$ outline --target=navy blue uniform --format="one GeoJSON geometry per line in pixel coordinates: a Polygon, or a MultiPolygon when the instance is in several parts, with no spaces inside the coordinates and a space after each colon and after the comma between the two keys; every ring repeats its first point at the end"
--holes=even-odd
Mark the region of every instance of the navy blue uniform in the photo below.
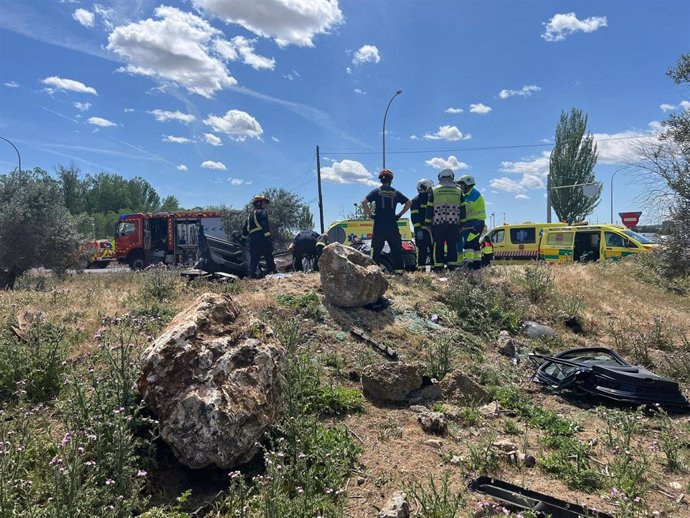
{"type": "Polygon", "coordinates": [[[402,242],[396,218],[396,204],[406,204],[409,200],[406,196],[389,185],[384,185],[372,191],[365,198],[370,203],[375,203],[375,208],[372,247],[372,257],[376,263],[380,263],[382,250],[387,241],[391,251],[391,256],[395,273],[402,273],[404,266],[402,252],[402,242]]]}
{"type": "Polygon", "coordinates": [[[317,261],[322,247],[317,247],[317,243],[319,239],[319,234],[311,230],[299,232],[293,241],[293,262],[295,271],[302,271],[303,267],[303,259],[306,257],[314,257],[317,261]]]}
{"type": "Polygon", "coordinates": [[[411,218],[415,234],[415,243],[417,248],[418,260],[418,269],[424,269],[426,265],[433,263],[433,248],[431,236],[427,228],[425,223],[427,204],[429,196],[429,192],[422,192],[412,199],[411,206],[411,218]]]}
{"type": "Polygon", "coordinates": [[[250,276],[255,277],[257,276],[256,270],[262,257],[265,259],[268,271],[268,273],[277,273],[277,271],[273,257],[273,249],[271,239],[271,234],[269,224],[268,217],[265,211],[261,209],[253,209],[250,213],[245,223],[242,234],[249,237],[250,259],[250,276]]]}

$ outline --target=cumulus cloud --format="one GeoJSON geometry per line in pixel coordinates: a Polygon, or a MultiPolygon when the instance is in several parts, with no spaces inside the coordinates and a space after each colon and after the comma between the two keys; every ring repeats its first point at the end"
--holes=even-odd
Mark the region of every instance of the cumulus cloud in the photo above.
{"type": "Polygon", "coordinates": [[[352,62],[355,65],[360,65],[371,62],[374,63],[379,63],[381,59],[379,51],[377,47],[373,45],[364,45],[359,49],[358,49],[354,55],[352,62]]]}
{"type": "Polygon", "coordinates": [[[681,100],[680,106],[686,111],[690,111],[690,101],[684,100],[682,102],[681,100]]]}
{"type": "Polygon", "coordinates": [[[646,132],[635,130],[629,130],[612,134],[604,133],[593,133],[594,139],[597,145],[598,155],[598,163],[605,164],[622,164],[640,159],[640,146],[647,142],[652,142],[658,138],[658,133],[662,130],[661,125],[657,122],[652,122],[649,124],[650,130],[646,132]]]}
{"type": "Polygon", "coordinates": [[[178,121],[187,124],[195,120],[196,118],[194,115],[177,111],[169,111],[158,109],[156,109],[146,112],[154,116],[156,121],[162,122],[173,121],[178,121]]]}
{"type": "Polygon", "coordinates": [[[75,108],[82,112],[87,111],[92,107],[92,104],[88,102],[83,102],[85,103],[79,102],[74,102],[73,105],[75,108]]]}
{"type": "Polygon", "coordinates": [[[366,95],[366,92],[358,88],[356,88],[355,87],[354,92],[361,95],[366,95]]]}
{"type": "Polygon", "coordinates": [[[544,150],[541,155],[520,161],[501,161],[499,171],[503,173],[522,175],[518,180],[507,177],[497,178],[492,179],[489,184],[492,188],[500,191],[509,192],[522,193],[527,190],[544,189],[546,176],[549,170],[549,162],[550,152],[544,150]]]}
{"type": "Polygon", "coordinates": [[[542,175],[547,173],[549,169],[550,151],[545,151],[539,156],[528,160],[512,162],[513,161],[501,161],[499,172],[515,174],[531,174],[542,175]]]}
{"type": "Polygon", "coordinates": [[[672,111],[677,109],[677,107],[678,106],[665,103],[664,103],[660,105],[660,109],[664,112],[672,111]]]}
{"type": "Polygon", "coordinates": [[[550,42],[562,41],[568,36],[576,32],[581,32],[590,33],[607,26],[607,18],[595,16],[581,20],[579,20],[574,12],[555,14],[548,22],[544,23],[545,31],[542,38],[550,42]]]}
{"type": "Polygon", "coordinates": [[[464,110],[460,108],[449,107],[443,112],[450,114],[460,114],[464,112],[464,110]]]}
{"type": "Polygon", "coordinates": [[[117,124],[111,121],[104,118],[98,117],[90,117],[87,121],[89,124],[101,127],[112,127],[117,126],[117,124]]]}
{"type": "Polygon", "coordinates": [[[187,171],[188,169],[188,167],[184,164],[179,164],[177,167],[178,170],[183,171],[187,171]]]}
{"type": "Polygon", "coordinates": [[[244,185],[251,185],[252,183],[251,181],[243,180],[245,179],[235,178],[229,178],[228,182],[232,183],[230,184],[235,186],[244,185]]]}
{"type": "Polygon", "coordinates": [[[489,181],[489,186],[494,189],[498,191],[509,192],[515,192],[520,193],[526,189],[519,183],[521,182],[505,177],[500,178],[494,178],[489,181]]]}
{"type": "Polygon", "coordinates": [[[207,143],[215,147],[222,146],[222,140],[217,136],[211,133],[205,133],[204,136],[207,143]]]}
{"type": "Polygon", "coordinates": [[[356,183],[373,186],[380,185],[375,180],[373,174],[368,171],[364,165],[357,161],[345,159],[339,162],[335,161],[329,166],[321,169],[321,175],[323,180],[328,182],[342,184],[351,184],[356,183]]]}
{"type": "Polygon", "coordinates": [[[470,110],[468,110],[472,113],[481,114],[486,114],[493,110],[492,109],[492,108],[482,103],[478,103],[474,104],[470,104],[470,110]]]}
{"type": "Polygon", "coordinates": [[[44,79],[40,82],[48,86],[44,90],[49,93],[52,94],[58,91],[69,91],[78,93],[82,93],[94,95],[97,95],[97,91],[94,88],[87,86],[83,83],[75,80],[63,78],[56,76],[52,76],[44,79]]]}
{"type": "Polygon", "coordinates": [[[517,90],[511,89],[504,89],[499,92],[499,97],[502,99],[506,99],[515,96],[520,96],[525,97],[530,96],[535,93],[541,90],[541,87],[534,85],[526,85],[521,88],[517,90]]]}
{"type": "Polygon", "coordinates": [[[530,198],[529,196],[523,193],[515,195],[515,199],[522,200],[529,200],[530,198]]]}
{"type": "Polygon", "coordinates": [[[79,8],[74,11],[72,15],[73,19],[82,25],[91,29],[94,25],[95,17],[94,13],[82,8],[79,8]]]}
{"type": "Polygon", "coordinates": [[[452,141],[467,140],[471,138],[471,134],[463,134],[456,126],[444,125],[439,127],[438,131],[434,133],[428,133],[423,136],[424,139],[429,140],[439,140],[452,141]]]}
{"type": "Polygon", "coordinates": [[[326,33],[341,23],[344,19],[337,0],[264,0],[258,1],[236,0],[192,0],[194,6],[229,23],[237,24],[260,36],[274,39],[279,46],[284,47],[291,44],[304,47],[313,47],[313,39],[316,35],[326,33]]]}
{"type": "Polygon", "coordinates": [[[212,128],[215,132],[227,134],[231,139],[238,141],[243,141],[247,138],[252,138],[261,139],[261,135],[263,134],[263,130],[259,122],[252,116],[244,111],[236,110],[230,110],[223,116],[209,115],[203,122],[212,128]]]}
{"type": "Polygon", "coordinates": [[[465,163],[457,159],[454,155],[451,155],[446,159],[439,157],[435,157],[425,161],[426,164],[438,170],[449,168],[455,171],[462,169],[467,169],[469,166],[465,163]]]}
{"type": "Polygon", "coordinates": [[[213,161],[207,160],[209,161],[206,161],[202,162],[201,167],[206,169],[219,170],[227,170],[226,166],[221,162],[213,161]]]}
{"type": "Polygon", "coordinates": [[[14,81],[4,82],[4,86],[8,88],[17,88],[20,86],[19,83],[18,83],[14,81]]]}
{"type": "Polygon", "coordinates": [[[276,62],[275,59],[257,55],[254,51],[254,45],[255,40],[250,40],[242,36],[236,36],[230,41],[235,48],[237,53],[243,58],[243,62],[256,70],[267,69],[274,70],[276,62]]]}
{"type": "Polygon", "coordinates": [[[164,135],[162,139],[163,142],[175,143],[182,144],[190,143],[193,141],[192,140],[186,137],[181,137],[169,135],[164,135]]]}
{"type": "Polygon", "coordinates": [[[200,17],[169,6],[160,6],[154,10],[154,19],[150,18],[126,25],[117,27],[110,33],[107,48],[129,63],[119,71],[150,77],[164,81],[171,81],[184,87],[190,92],[209,98],[216,92],[226,87],[235,85],[237,81],[229,73],[223,61],[229,58],[218,53],[218,41],[222,39],[222,33],[200,17]]]}

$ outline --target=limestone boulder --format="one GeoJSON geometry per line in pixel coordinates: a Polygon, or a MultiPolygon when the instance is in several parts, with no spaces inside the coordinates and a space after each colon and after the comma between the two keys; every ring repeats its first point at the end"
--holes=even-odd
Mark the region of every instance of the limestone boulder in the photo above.
{"type": "Polygon", "coordinates": [[[423,383],[423,369],[421,365],[402,362],[391,362],[366,366],[362,373],[362,384],[365,394],[372,399],[383,402],[406,402],[410,393],[421,388],[423,383]]]}
{"type": "Polygon", "coordinates": [[[462,370],[458,369],[445,376],[441,383],[441,388],[444,398],[449,401],[467,406],[470,405],[477,405],[486,404],[492,401],[491,395],[467,375],[462,370]]]}
{"type": "Polygon", "coordinates": [[[377,302],[385,293],[388,288],[388,281],[381,270],[370,257],[352,248],[339,243],[335,243],[325,247],[319,260],[319,267],[322,290],[327,302],[336,306],[347,308],[359,307],[377,302]]]}
{"type": "Polygon", "coordinates": [[[202,295],[188,308],[177,315],[164,331],[143,354],[141,375],[138,381],[138,388],[148,409],[159,419],[161,438],[169,444],[180,462],[191,468],[217,467],[227,469],[249,461],[258,451],[258,442],[268,427],[280,418],[281,400],[281,372],[284,368],[286,353],[273,337],[270,330],[237,305],[230,296],[207,293],[202,295]]]}

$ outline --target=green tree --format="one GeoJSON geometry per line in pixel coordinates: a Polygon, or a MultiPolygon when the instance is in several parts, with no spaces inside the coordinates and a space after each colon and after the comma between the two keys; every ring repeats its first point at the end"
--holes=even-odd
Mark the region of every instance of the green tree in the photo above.
{"type": "Polygon", "coordinates": [[[80,179],[80,171],[74,164],[67,168],[61,165],[57,168],[57,174],[63,195],[65,205],[71,214],[78,214],[86,211],[85,186],[84,182],[80,179]]]}
{"type": "Polygon", "coordinates": [[[569,115],[563,111],[556,129],[555,146],[551,155],[549,171],[552,205],[560,221],[574,222],[586,218],[599,203],[601,194],[601,185],[595,196],[591,197],[584,196],[582,187],[577,187],[558,189],[556,187],[584,184],[590,184],[595,182],[594,168],[597,160],[597,151],[592,134],[586,134],[588,117],[580,110],[573,108],[569,115]]]}
{"type": "Polygon", "coordinates": [[[164,198],[161,203],[159,210],[162,211],[177,211],[181,209],[178,199],[173,195],[169,195],[164,198]]]}
{"type": "Polygon", "coordinates": [[[65,206],[63,195],[59,182],[51,177],[42,169],[37,168],[32,171],[16,171],[0,177],[0,267],[3,287],[12,288],[17,277],[30,268],[41,266],[62,270],[76,263],[78,259],[79,242],[84,236],[79,235],[73,217],[65,206]]]}

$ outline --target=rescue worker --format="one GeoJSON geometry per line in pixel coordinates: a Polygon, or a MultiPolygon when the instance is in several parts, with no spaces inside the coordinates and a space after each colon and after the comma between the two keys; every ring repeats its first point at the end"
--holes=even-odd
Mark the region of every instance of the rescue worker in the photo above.
{"type": "Polygon", "coordinates": [[[403,194],[392,187],[393,172],[387,169],[382,169],[378,176],[382,186],[371,191],[362,202],[362,209],[367,216],[374,219],[372,243],[372,257],[377,264],[381,264],[381,253],[386,242],[388,243],[390,250],[394,272],[396,274],[402,274],[404,270],[402,247],[402,240],[397,222],[411,206],[411,201],[403,194]],[[399,203],[403,206],[402,210],[396,214],[396,207],[399,203]],[[375,202],[375,214],[372,214],[370,204],[375,202]]]}
{"type": "Polygon", "coordinates": [[[485,220],[486,216],[484,199],[480,192],[474,187],[476,183],[473,177],[469,175],[464,175],[459,179],[458,183],[463,192],[464,196],[465,217],[462,222],[463,232],[462,237],[464,245],[463,255],[465,268],[470,269],[480,269],[482,264],[482,258],[480,242],[480,237],[485,226],[485,220]]]}
{"type": "Polygon", "coordinates": [[[319,234],[312,230],[304,230],[296,235],[288,249],[293,255],[293,267],[294,271],[298,272],[303,270],[303,259],[310,257],[314,259],[314,270],[317,270],[317,264],[319,252],[323,249],[316,246],[320,237],[319,234]]]}
{"type": "Polygon", "coordinates": [[[433,187],[433,182],[428,179],[420,179],[417,185],[418,194],[411,200],[411,218],[415,234],[415,241],[418,257],[418,270],[424,271],[428,263],[433,265],[433,252],[432,237],[425,224],[427,203],[430,191],[433,187]]]}
{"type": "Polygon", "coordinates": [[[452,272],[458,265],[458,252],[457,248],[461,233],[461,223],[465,218],[465,208],[463,202],[463,194],[460,188],[454,182],[454,172],[450,169],[444,169],[438,173],[439,185],[433,188],[428,197],[425,223],[430,229],[434,244],[434,271],[442,271],[445,265],[452,272]]]}
{"type": "Polygon", "coordinates": [[[486,267],[490,265],[493,259],[493,243],[490,237],[487,234],[482,241],[481,249],[482,263],[482,268],[486,267]]]}
{"type": "Polygon", "coordinates": [[[250,262],[250,276],[256,278],[261,277],[257,272],[257,268],[262,257],[266,260],[267,273],[277,273],[276,267],[273,256],[273,249],[268,217],[265,210],[270,203],[269,199],[262,195],[256,195],[252,200],[253,209],[250,212],[242,230],[242,236],[249,236],[250,262]]]}

